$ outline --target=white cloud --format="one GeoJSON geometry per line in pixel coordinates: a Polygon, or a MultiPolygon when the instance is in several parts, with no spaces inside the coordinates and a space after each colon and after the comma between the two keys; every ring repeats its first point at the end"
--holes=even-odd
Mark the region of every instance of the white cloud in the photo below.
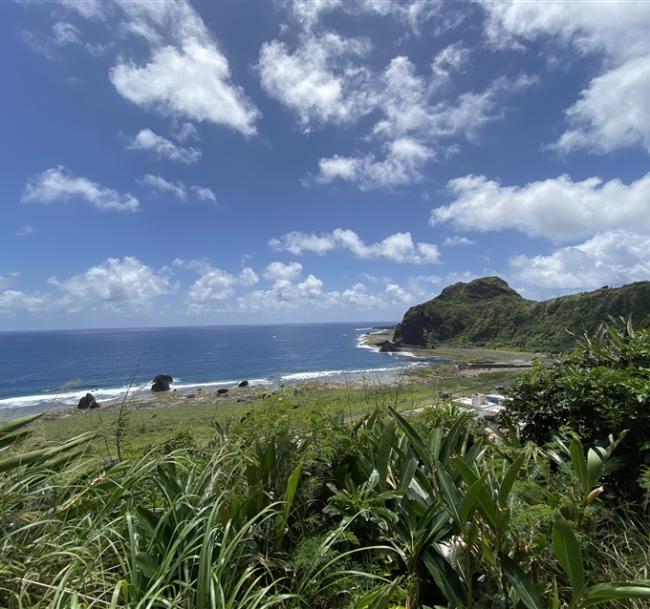
{"type": "Polygon", "coordinates": [[[248,267],[244,267],[241,271],[239,277],[239,281],[241,285],[246,286],[251,286],[256,284],[259,282],[259,278],[256,272],[252,268],[248,267]]]}
{"type": "Polygon", "coordinates": [[[150,51],[150,58],[144,63],[138,63],[121,54],[108,75],[118,93],[128,100],[147,110],[153,110],[172,118],[212,123],[229,127],[247,136],[256,134],[255,123],[261,114],[241,87],[233,82],[228,61],[199,15],[188,1],[182,0],[170,0],[163,2],[63,2],[65,6],[87,19],[98,19],[111,28],[111,36],[134,36],[146,44],[150,51]]]}
{"type": "MultiPolygon", "coordinates": [[[[442,1],[436,0],[358,0],[354,2],[338,0],[294,0],[289,5],[292,16],[306,29],[314,28],[325,13],[341,10],[350,15],[372,15],[395,18],[409,26],[413,32],[418,32],[421,25],[435,17],[439,17],[442,1]]],[[[439,29],[445,29],[451,24],[438,23],[439,29]]]]}
{"type": "Polygon", "coordinates": [[[37,232],[31,225],[27,224],[25,224],[20,228],[16,231],[16,235],[20,237],[33,235],[37,232]]]}
{"type": "MultiPolygon", "coordinates": [[[[451,100],[442,100],[439,96],[439,85],[446,83],[447,76],[436,75],[433,79],[417,74],[414,64],[407,57],[401,56],[393,59],[373,85],[377,89],[367,98],[373,100],[382,115],[371,130],[376,141],[383,141],[382,147],[383,159],[372,153],[355,157],[337,155],[320,159],[316,181],[322,184],[340,180],[358,183],[359,187],[364,190],[389,188],[411,184],[422,180],[425,165],[435,157],[442,146],[445,155],[457,151],[457,143],[447,143],[450,139],[464,138],[475,142],[485,124],[504,117],[504,97],[535,83],[536,79],[523,74],[516,79],[498,78],[482,92],[466,92],[451,100]]],[[[462,60],[447,58],[437,69],[451,61],[458,63],[462,60]]],[[[447,55],[462,54],[457,48],[447,55]]]]}
{"type": "Polygon", "coordinates": [[[391,137],[404,137],[408,135],[430,140],[459,136],[476,139],[480,130],[486,123],[502,118],[504,114],[504,105],[503,101],[506,96],[535,84],[537,79],[524,74],[514,79],[500,77],[495,80],[482,92],[467,92],[460,94],[456,100],[441,100],[437,98],[437,82],[417,74],[414,64],[405,56],[393,58],[383,75],[382,90],[380,105],[385,117],[376,124],[373,133],[391,137]]]}
{"type": "Polygon", "coordinates": [[[511,259],[511,264],[519,280],[542,288],[567,289],[594,289],[606,285],[619,285],[632,282],[648,280],[650,276],[650,237],[626,231],[616,230],[599,234],[579,245],[561,248],[547,256],[539,255],[534,257],[518,256],[511,259]]]}
{"type": "Polygon", "coordinates": [[[303,268],[301,264],[297,262],[285,263],[287,264],[278,261],[274,261],[267,266],[264,275],[267,280],[276,280],[291,281],[300,276],[303,268]]]}
{"type": "Polygon", "coordinates": [[[191,313],[198,314],[213,311],[216,304],[222,307],[226,306],[226,302],[233,297],[240,286],[249,287],[258,283],[259,277],[251,267],[244,267],[238,276],[214,266],[204,259],[200,260],[191,260],[175,259],[172,264],[175,268],[182,268],[191,269],[197,272],[199,276],[190,286],[187,295],[187,302],[191,313]]]}
{"type": "Polygon", "coordinates": [[[491,43],[497,46],[511,45],[517,38],[531,41],[543,36],[556,37],[562,44],[571,44],[584,54],[602,50],[615,60],[622,61],[650,52],[650,38],[647,34],[650,28],[650,6],[645,2],[591,2],[588,6],[580,2],[533,0],[526,2],[483,2],[482,5],[487,12],[486,33],[491,43]]]}
{"type": "Polygon", "coordinates": [[[149,309],[153,300],[162,295],[172,292],[173,288],[168,277],[164,272],[155,270],[133,257],[127,256],[123,258],[109,258],[102,264],[92,267],[83,273],[63,280],[52,277],[47,282],[63,291],[65,301],[69,310],[77,310],[89,305],[98,305],[109,309],[121,311],[144,311],[149,309]]]}
{"type": "Polygon", "coordinates": [[[275,238],[269,241],[269,246],[276,251],[287,251],[295,255],[300,255],[305,252],[323,254],[335,249],[344,249],[361,258],[385,258],[395,262],[420,264],[435,263],[439,261],[439,250],[434,244],[414,242],[410,232],[395,233],[376,243],[368,245],[364,243],[356,232],[349,229],[338,228],[331,232],[319,235],[297,231],[293,231],[279,238],[275,238]]]}
{"type": "MultiPolygon", "coordinates": [[[[317,26],[322,14],[339,9],[350,14],[393,15],[410,24],[413,29],[440,12],[441,3],[424,1],[400,2],[389,0],[364,0],[359,2],[294,2],[289,4],[291,12],[301,27],[294,49],[279,39],[262,45],[258,64],[262,86],[266,92],[295,113],[298,122],[306,135],[314,128],[330,124],[349,126],[371,116],[374,123],[364,140],[372,146],[370,151],[351,154],[336,154],[320,159],[317,174],[306,182],[328,183],[341,180],[358,184],[361,189],[388,189],[422,181],[424,166],[441,153],[443,157],[458,151],[458,143],[441,141],[456,138],[476,140],[485,123],[502,118],[505,112],[504,98],[534,83],[536,79],[524,75],[514,79],[500,77],[483,91],[462,93],[450,98],[440,93],[449,83],[451,74],[462,69],[469,59],[469,51],[458,42],[443,48],[433,60],[430,73],[420,74],[407,56],[394,57],[383,71],[372,68],[366,59],[372,47],[366,39],[342,36],[317,26]]],[[[439,19],[441,28],[449,26],[439,19]]]]}
{"type": "Polygon", "coordinates": [[[457,42],[449,45],[443,49],[434,57],[431,67],[433,75],[438,78],[442,79],[446,79],[450,77],[455,73],[461,71],[469,61],[471,51],[463,46],[462,42],[457,42]]]}
{"type": "Polygon", "coordinates": [[[52,296],[48,294],[36,293],[26,293],[21,290],[8,290],[0,291],[0,314],[7,315],[26,312],[31,313],[40,313],[51,309],[53,305],[52,296]]]}
{"type": "Polygon", "coordinates": [[[388,284],[385,289],[385,293],[391,304],[398,305],[404,305],[413,304],[413,296],[397,284],[388,284]]]}
{"type": "Polygon", "coordinates": [[[117,91],[128,100],[147,109],[153,109],[165,115],[184,117],[199,122],[210,122],[232,128],[247,136],[255,134],[255,122],[259,117],[259,112],[246,96],[241,88],[232,83],[227,60],[214,44],[202,44],[195,40],[187,39],[181,48],[167,46],[155,50],[149,63],[144,66],[128,63],[118,64],[110,70],[110,78],[117,91]]]}
{"type": "Polygon", "coordinates": [[[264,44],[260,50],[259,67],[262,86],[266,92],[296,113],[302,126],[307,127],[313,124],[321,125],[327,123],[349,123],[369,112],[373,106],[373,93],[368,72],[363,66],[356,64],[355,60],[366,55],[370,49],[369,41],[359,39],[346,39],[332,33],[325,33],[318,37],[312,34],[303,34],[295,52],[291,53],[285,44],[276,40],[264,44]]]}
{"type": "Polygon", "coordinates": [[[142,129],[133,139],[126,148],[133,150],[140,150],[151,151],[160,158],[165,158],[170,160],[188,164],[198,161],[202,155],[201,151],[193,147],[186,148],[178,145],[148,129],[142,129]]]}
{"type": "Polygon", "coordinates": [[[185,142],[191,140],[198,140],[199,136],[198,132],[196,128],[192,123],[186,122],[173,121],[172,130],[173,135],[177,140],[181,142],[185,142]]]}
{"type": "Polygon", "coordinates": [[[238,282],[237,278],[224,270],[206,265],[201,271],[201,276],[191,285],[188,296],[192,307],[201,309],[208,303],[215,301],[223,301],[228,299],[235,294],[235,287],[238,282]]]}
{"type": "Polygon", "coordinates": [[[181,181],[171,182],[160,176],[149,174],[147,174],[138,181],[143,185],[148,186],[157,191],[170,194],[176,198],[183,201],[187,200],[187,188],[181,181]]]}
{"type": "Polygon", "coordinates": [[[650,89],[650,4],[646,2],[591,2],[588,7],[579,2],[538,2],[484,2],[483,6],[487,12],[486,31],[489,40],[497,46],[518,44],[518,40],[531,41],[544,36],[553,38],[562,44],[574,46],[581,54],[598,53],[604,56],[603,73],[595,77],[581,93],[580,98],[566,113],[570,127],[559,139],[554,147],[563,152],[579,149],[602,153],[628,146],[640,145],[650,152],[650,124],[647,111],[647,100],[650,89]]]}
{"type": "Polygon", "coordinates": [[[639,145],[650,153],[650,112],[648,112],[648,99],[650,99],[650,54],[632,60],[593,79],[587,88],[582,91],[580,99],[566,112],[572,128],[562,134],[555,146],[559,150],[566,153],[580,148],[605,153],[624,147],[639,145]]]}
{"type": "Polygon", "coordinates": [[[78,29],[73,24],[66,22],[56,22],[52,28],[54,39],[59,46],[66,46],[76,44],[81,44],[80,33],[78,29]]]}
{"type": "Polygon", "coordinates": [[[86,178],[73,176],[62,166],[46,170],[30,179],[26,185],[21,202],[26,203],[38,202],[43,203],[50,203],[75,199],[83,200],[102,210],[133,211],[137,210],[139,206],[139,200],[127,193],[122,194],[114,190],[102,186],[86,178]]]}
{"type": "Polygon", "coordinates": [[[323,292],[323,282],[313,274],[309,274],[303,281],[295,283],[290,279],[278,278],[270,290],[256,290],[238,298],[238,306],[240,310],[253,312],[258,311],[281,311],[301,309],[321,309],[331,307],[338,293],[323,292]]]}
{"type": "Polygon", "coordinates": [[[180,180],[176,181],[170,181],[158,175],[147,174],[137,181],[142,185],[146,186],[158,192],[169,194],[178,199],[184,202],[188,200],[188,193],[192,193],[195,199],[202,201],[207,201],[216,202],[216,195],[210,188],[194,185],[188,186],[180,180]]]}
{"type": "Polygon", "coordinates": [[[447,247],[466,246],[474,245],[476,242],[463,236],[454,235],[450,237],[446,237],[442,245],[447,247]]]}
{"type": "Polygon", "coordinates": [[[373,153],[360,157],[344,157],[336,156],[329,158],[322,158],[319,162],[319,172],[314,180],[320,183],[329,183],[338,179],[358,183],[361,190],[387,189],[419,182],[422,178],[422,171],[427,161],[434,157],[434,152],[414,139],[408,138],[399,138],[384,145],[384,157],[378,160],[373,153]]]}
{"type": "Polygon", "coordinates": [[[343,0],[293,0],[289,6],[292,16],[306,28],[308,29],[317,24],[322,14],[343,7],[343,0]]]}
{"type": "Polygon", "coordinates": [[[208,187],[203,187],[195,185],[191,186],[191,190],[199,201],[207,201],[216,202],[217,200],[215,193],[208,187]]]}
{"type": "Polygon", "coordinates": [[[59,4],[78,13],[81,17],[88,19],[102,19],[105,17],[108,4],[107,2],[100,0],[59,0],[59,4]]]}
{"type": "Polygon", "coordinates": [[[276,251],[287,251],[295,255],[300,255],[304,252],[307,251],[319,254],[323,254],[334,249],[337,245],[335,240],[332,234],[317,235],[312,233],[310,234],[298,231],[292,231],[279,238],[274,238],[269,241],[269,246],[276,251]]]}
{"type": "Polygon", "coordinates": [[[611,229],[621,229],[639,232],[650,232],[650,215],[649,211],[650,191],[650,173],[628,185],[616,179],[605,182],[596,176],[576,183],[566,175],[541,181],[532,182],[524,186],[504,186],[483,176],[467,176],[451,180],[448,185],[455,198],[451,204],[433,209],[431,219],[432,224],[449,222],[461,229],[487,231],[506,229],[516,229],[532,236],[542,236],[559,241],[570,241],[611,229]]]}

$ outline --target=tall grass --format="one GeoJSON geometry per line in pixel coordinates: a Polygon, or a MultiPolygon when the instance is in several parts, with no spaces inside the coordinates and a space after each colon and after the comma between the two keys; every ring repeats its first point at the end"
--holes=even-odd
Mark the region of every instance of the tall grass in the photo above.
{"type": "Polygon", "coordinates": [[[586,445],[561,439],[554,449],[520,442],[516,429],[487,431],[471,415],[443,405],[406,416],[393,410],[394,392],[376,393],[377,407],[368,415],[330,415],[313,408],[298,409],[281,404],[218,427],[208,446],[165,444],[104,469],[77,452],[88,438],[78,438],[61,447],[45,447],[39,456],[20,454],[27,422],[4,431],[6,466],[0,480],[0,607],[34,609],[81,607],[205,609],[323,608],[385,609],[392,607],[575,609],[596,605],[648,607],[648,533],[643,506],[627,506],[613,494],[597,492],[609,453],[595,448],[604,465],[594,469],[586,445]]]}

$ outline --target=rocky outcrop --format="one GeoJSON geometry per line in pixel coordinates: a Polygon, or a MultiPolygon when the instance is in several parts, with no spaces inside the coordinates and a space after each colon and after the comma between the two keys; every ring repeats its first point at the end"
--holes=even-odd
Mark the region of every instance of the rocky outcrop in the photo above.
{"type": "Polygon", "coordinates": [[[433,348],[439,345],[475,346],[558,352],[572,347],[581,335],[594,332],[599,325],[612,317],[630,317],[638,328],[650,327],[650,281],[639,282],[616,288],[604,287],[598,290],[565,296],[539,302],[525,299],[499,277],[485,277],[466,283],[460,282],[447,287],[434,299],[409,309],[396,329],[393,340],[399,346],[411,345],[433,348]]]}
{"type": "Polygon", "coordinates": [[[164,392],[170,390],[170,386],[173,382],[173,378],[169,375],[159,374],[153,380],[151,391],[156,392],[164,392]]]}
{"type": "Polygon", "coordinates": [[[249,381],[247,380],[242,380],[238,385],[238,387],[242,388],[250,386],[249,385],[249,381]]]}
{"type": "Polygon", "coordinates": [[[98,408],[99,404],[96,402],[95,398],[91,393],[87,393],[86,395],[80,398],[77,408],[82,409],[91,409],[98,408]]]}
{"type": "Polygon", "coordinates": [[[230,391],[226,388],[219,388],[217,391],[217,395],[224,395],[228,393],[230,391]]]}
{"type": "Polygon", "coordinates": [[[383,353],[391,352],[395,352],[399,351],[399,347],[392,342],[393,341],[386,340],[378,345],[379,347],[379,351],[383,353]]]}

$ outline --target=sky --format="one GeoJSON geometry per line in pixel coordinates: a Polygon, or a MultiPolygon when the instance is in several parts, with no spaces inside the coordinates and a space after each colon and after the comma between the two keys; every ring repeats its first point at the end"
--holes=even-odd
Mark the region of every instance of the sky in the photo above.
{"type": "Polygon", "coordinates": [[[335,0],[240,2],[61,0],[46,2],[3,2],[0,10],[0,330],[375,320],[398,320],[409,306],[434,297],[449,283],[499,274],[527,298],[538,299],[650,279],[650,2],[439,2],[424,0],[335,0]]]}

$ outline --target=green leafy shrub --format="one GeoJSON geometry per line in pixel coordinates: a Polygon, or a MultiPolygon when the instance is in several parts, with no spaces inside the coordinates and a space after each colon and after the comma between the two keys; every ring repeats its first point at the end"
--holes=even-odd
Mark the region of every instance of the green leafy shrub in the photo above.
{"type": "Polygon", "coordinates": [[[620,321],[603,327],[592,337],[585,337],[574,350],[561,357],[551,365],[538,365],[515,381],[510,390],[509,416],[517,423],[523,426],[523,436],[540,444],[547,442],[563,428],[570,428],[589,444],[606,444],[610,435],[618,437],[625,433],[616,454],[620,462],[617,474],[618,486],[631,492],[643,465],[650,464],[650,330],[635,331],[631,326],[620,321]]]}

